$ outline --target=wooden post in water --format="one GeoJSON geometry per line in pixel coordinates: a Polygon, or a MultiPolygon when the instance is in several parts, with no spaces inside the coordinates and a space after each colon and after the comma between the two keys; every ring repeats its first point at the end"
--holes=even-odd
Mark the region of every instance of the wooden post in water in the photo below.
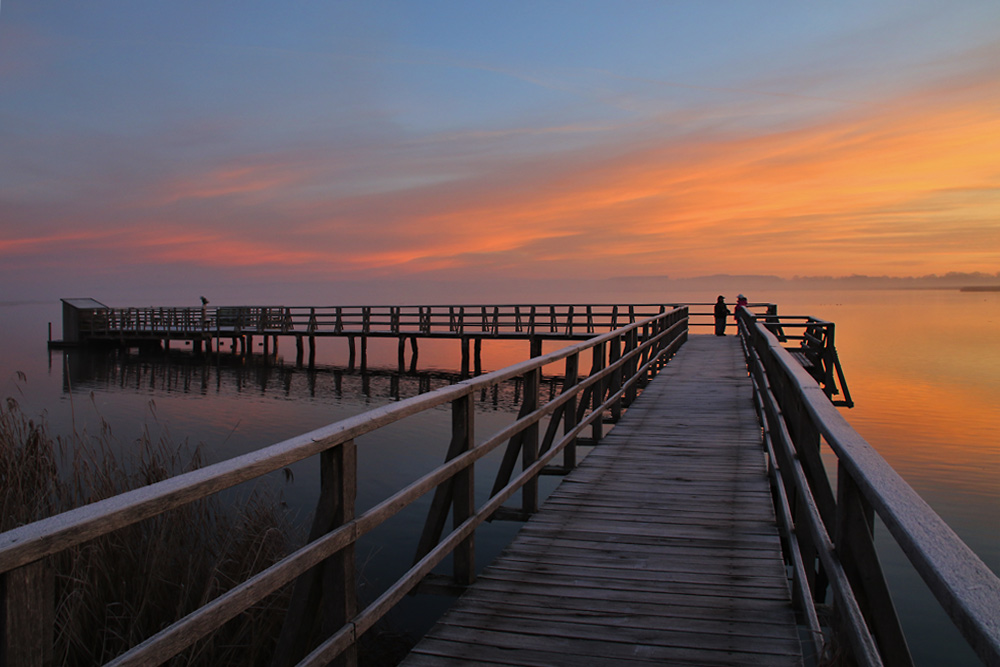
{"type": "Polygon", "coordinates": [[[348,341],[349,355],[348,366],[349,370],[353,371],[355,367],[356,350],[355,349],[355,337],[352,335],[348,335],[348,341]]]}
{"type": "Polygon", "coordinates": [[[318,326],[315,313],[315,307],[310,307],[310,315],[307,327],[309,342],[309,368],[315,368],[315,354],[316,350],[315,333],[317,326],[318,326]]]}
{"type": "Polygon", "coordinates": [[[469,358],[470,354],[469,345],[469,337],[462,335],[461,338],[461,368],[460,370],[462,378],[467,378],[469,375],[469,368],[470,362],[469,358]]]}
{"type": "Polygon", "coordinates": [[[474,375],[478,376],[482,374],[482,336],[477,336],[474,340],[474,375]]]}
{"type": "Polygon", "coordinates": [[[303,338],[301,334],[295,334],[296,352],[296,366],[300,368],[303,364],[304,356],[304,343],[303,338]]]}
{"type": "Polygon", "coordinates": [[[410,373],[416,373],[419,353],[418,344],[418,339],[417,335],[410,335],[411,354],[410,373]]]}
{"type": "Polygon", "coordinates": [[[530,348],[529,352],[531,359],[542,355],[542,347],[543,341],[541,337],[533,335],[529,339],[529,344],[530,348]]]}

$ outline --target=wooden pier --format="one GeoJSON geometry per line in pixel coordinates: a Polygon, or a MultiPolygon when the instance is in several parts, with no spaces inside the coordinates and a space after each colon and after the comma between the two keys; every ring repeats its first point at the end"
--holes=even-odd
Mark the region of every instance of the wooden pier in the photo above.
{"type": "Polygon", "coordinates": [[[802,653],[784,564],[752,392],[739,340],[735,337],[693,336],[636,401],[602,444],[570,474],[508,547],[404,661],[405,666],[476,664],[533,665],[633,664],[802,665],[802,653]]]}
{"type": "MultiPolygon", "coordinates": [[[[123,652],[109,666],[160,664],[190,649],[279,590],[294,588],[272,666],[357,665],[360,641],[410,593],[462,590],[466,595],[413,652],[408,665],[471,663],[528,665],[652,663],[695,664],[796,664],[838,657],[857,665],[913,665],[873,540],[876,528],[897,545],[984,664],[1000,665],[1000,580],[848,423],[834,405],[838,393],[849,404],[833,345],[832,322],[739,309],[739,337],[690,336],[690,306],[479,306],[473,319],[463,307],[439,307],[334,309],[329,323],[307,308],[304,331],[290,309],[281,309],[281,332],[256,310],[258,335],[399,336],[452,337],[463,341],[505,336],[529,339],[531,359],[395,402],[242,455],[0,533],[0,665],[47,665],[52,651],[56,602],[51,586],[57,555],[309,458],[320,470],[319,500],[308,542],[123,652]],[[442,464],[358,513],[358,438],[442,407],[451,411],[451,439],[441,443],[442,464]],[[369,602],[359,594],[358,541],[430,495],[411,567],[369,602]],[[520,410],[514,422],[488,433],[475,422],[477,401],[507,380],[520,381],[520,410]],[[530,519],[507,552],[480,575],[475,531],[496,518],[530,519]],[[568,475],[539,511],[539,475],[568,475]],[[490,460],[493,490],[477,494],[475,480],[490,460]],[[542,355],[540,341],[559,336],[566,345],[542,355]],[[560,392],[540,392],[544,378],[558,378],[560,392]],[[596,446],[578,467],[578,445],[596,446]],[[795,356],[782,344],[802,340],[795,356]]],[[[89,300],[70,304],[66,330],[81,342],[198,339],[248,334],[238,317],[230,332],[227,310],[170,313],[165,309],[110,309],[89,300]]]]}

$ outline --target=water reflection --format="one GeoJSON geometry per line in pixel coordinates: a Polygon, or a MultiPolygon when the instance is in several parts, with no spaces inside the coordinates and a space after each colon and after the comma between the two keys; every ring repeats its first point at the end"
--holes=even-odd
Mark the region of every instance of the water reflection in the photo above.
{"type": "MultiPolygon", "coordinates": [[[[276,396],[284,399],[335,400],[363,398],[377,403],[395,401],[429,392],[465,380],[464,374],[443,370],[415,370],[401,371],[396,368],[347,366],[317,364],[311,367],[285,363],[284,358],[225,354],[201,355],[180,351],[157,351],[136,353],[125,349],[66,350],[63,368],[63,391],[67,393],[91,390],[146,394],[150,396],[183,395],[276,396]]],[[[521,402],[522,378],[516,377],[483,390],[478,396],[479,404],[501,411],[516,411],[521,402]]],[[[561,390],[563,377],[551,375],[544,377],[541,389],[543,399],[553,398],[561,390]]]]}

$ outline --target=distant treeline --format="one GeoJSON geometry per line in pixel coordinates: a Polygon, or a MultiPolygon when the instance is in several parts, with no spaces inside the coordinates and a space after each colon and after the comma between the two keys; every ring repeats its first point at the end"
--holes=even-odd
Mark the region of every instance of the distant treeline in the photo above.
{"type": "Polygon", "coordinates": [[[952,289],[970,291],[996,291],[1000,286],[1000,271],[994,274],[978,272],[951,272],[943,274],[901,277],[855,274],[844,276],[795,276],[788,279],[773,275],[750,274],[744,275],[718,274],[688,278],[671,278],[667,276],[622,276],[608,279],[613,282],[627,284],[634,282],[648,288],[652,283],[660,290],[713,290],[723,292],[728,289],[738,289],[744,292],[783,289],[952,289]]]}

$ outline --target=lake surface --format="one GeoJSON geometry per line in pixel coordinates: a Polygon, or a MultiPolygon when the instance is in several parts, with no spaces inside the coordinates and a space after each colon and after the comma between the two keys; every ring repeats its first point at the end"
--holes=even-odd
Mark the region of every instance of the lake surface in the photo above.
{"type": "MultiPolygon", "coordinates": [[[[59,302],[38,304],[0,304],[0,335],[5,349],[0,365],[3,397],[13,396],[30,416],[46,414],[52,433],[97,432],[106,419],[124,448],[145,428],[203,445],[207,460],[216,461],[271,444],[359,412],[454,381],[459,363],[459,345],[449,341],[421,341],[418,375],[396,374],[396,342],[372,340],[369,349],[370,374],[348,372],[346,341],[321,340],[315,373],[295,368],[293,346],[271,364],[199,363],[182,352],[161,360],[46,350],[47,322],[61,330],[59,302]]],[[[837,345],[856,407],[842,413],[993,570],[1000,571],[1000,405],[1000,294],[947,291],[783,291],[750,296],[779,304],[780,314],[816,316],[836,323],[837,345]]],[[[441,408],[359,441],[360,476],[359,509],[368,507],[442,461],[449,437],[450,414],[441,408]]],[[[919,665],[979,664],[893,544],[877,540],[914,656],[919,665]]],[[[423,502],[360,547],[359,560],[365,562],[366,591],[370,596],[406,569],[427,507],[423,502]]],[[[293,465],[291,482],[278,474],[267,480],[306,523],[318,482],[313,463],[293,465]]],[[[482,437],[513,420],[517,407],[517,388],[510,385],[477,401],[477,433],[482,437]]],[[[418,595],[393,617],[401,631],[419,632],[448,602],[418,595]]],[[[498,552],[518,528],[517,523],[495,522],[477,533],[480,566],[498,552]]],[[[487,341],[482,349],[485,371],[524,359],[528,343],[487,341]]],[[[661,300],[712,302],[715,294],[669,294],[661,300]]],[[[486,492],[492,484],[489,462],[477,469],[477,488],[486,492]]],[[[614,301],[655,302],[660,295],[617,293],[614,301]]],[[[544,479],[550,489],[556,478],[544,479]]]]}

